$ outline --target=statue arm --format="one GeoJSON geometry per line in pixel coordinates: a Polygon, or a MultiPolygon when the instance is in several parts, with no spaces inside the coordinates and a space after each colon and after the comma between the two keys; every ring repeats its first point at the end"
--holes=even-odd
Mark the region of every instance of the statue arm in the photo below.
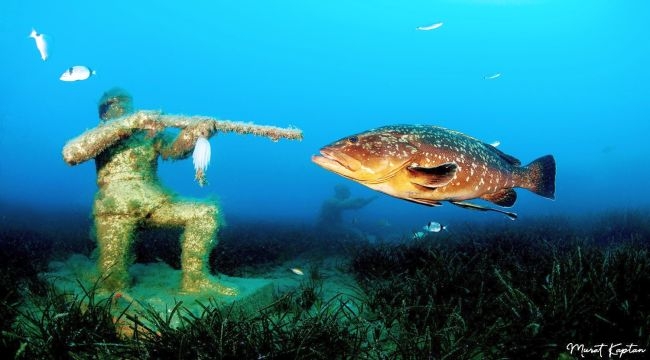
{"type": "Polygon", "coordinates": [[[212,124],[213,120],[197,120],[193,122],[189,122],[182,127],[180,133],[174,138],[168,136],[162,137],[162,141],[160,144],[159,152],[163,159],[175,159],[175,160],[187,158],[193,150],[196,143],[199,137],[204,137],[209,139],[216,131],[216,127],[212,124]]]}
{"type": "Polygon", "coordinates": [[[242,134],[250,134],[267,137],[273,141],[277,141],[281,138],[293,140],[302,140],[302,133],[299,129],[293,128],[284,128],[225,120],[218,120],[214,118],[203,116],[161,115],[160,122],[166,127],[173,127],[182,129],[175,139],[164,139],[160,146],[159,152],[164,159],[183,159],[189,156],[193,150],[197,140],[200,137],[209,138],[218,132],[226,133],[231,132],[242,134]]]}
{"type": "Polygon", "coordinates": [[[150,112],[140,111],[128,116],[116,119],[85,132],[79,136],[71,140],[64,146],[62,154],[65,162],[71,165],[75,165],[94,158],[106,149],[121,140],[129,137],[135,132],[139,130],[158,130],[159,126],[157,120],[160,114],[156,112],[150,112]]]}
{"type": "Polygon", "coordinates": [[[374,197],[364,198],[358,198],[348,199],[341,202],[340,205],[342,208],[349,209],[358,209],[362,208],[377,198],[377,196],[372,196],[374,197]]]}
{"type": "Polygon", "coordinates": [[[140,111],[131,115],[114,120],[90,130],[71,140],[63,148],[63,158],[69,165],[76,165],[95,157],[109,147],[130,136],[135,132],[141,130],[149,130],[152,135],[168,127],[182,129],[174,140],[167,136],[162,136],[158,144],[160,153],[163,158],[182,159],[187,157],[193,149],[199,136],[209,138],[217,132],[232,132],[240,134],[250,134],[267,137],[273,141],[277,141],[282,138],[293,140],[302,140],[302,131],[296,128],[285,128],[224,120],[217,120],[211,117],[199,116],[164,115],[159,112],[145,111],[140,111]]]}

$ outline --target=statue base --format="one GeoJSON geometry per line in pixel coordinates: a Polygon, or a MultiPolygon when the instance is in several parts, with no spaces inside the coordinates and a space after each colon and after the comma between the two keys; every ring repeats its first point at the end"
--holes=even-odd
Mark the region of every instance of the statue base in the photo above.
{"type": "Polygon", "coordinates": [[[188,311],[200,318],[206,307],[222,307],[232,314],[250,315],[273,303],[274,284],[273,280],[254,278],[238,278],[221,275],[212,277],[222,285],[236,288],[240,292],[234,296],[226,296],[209,292],[184,293],[180,291],[181,270],[177,270],[164,263],[135,264],[128,269],[133,282],[128,289],[113,293],[101,289],[101,280],[94,261],[85,256],[76,254],[64,261],[55,261],[50,263],[48,272],[41,275],[50,282],[58,291],[81,298],[94,289],[94,303],[110,298],[111,305],[118,332],[124,336],[131,336],[135,327],[133,319],[137,318],[145,327],[137,330],[141,332],[151,325],[147,323],[147,314],[153,311],[159,314],[163,320],[170,318],[170,324],[173,328],[182,324],[179,315],[187,316],[188,311]],[[180,313],[171,314],[172,310],[180,302],[180,313]]]}

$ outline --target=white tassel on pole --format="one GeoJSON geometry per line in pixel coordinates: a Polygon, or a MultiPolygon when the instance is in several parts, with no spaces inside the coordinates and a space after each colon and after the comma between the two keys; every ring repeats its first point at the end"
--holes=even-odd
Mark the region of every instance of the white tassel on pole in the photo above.
{"type": "Polygon", "coordinates": [[[204,137],[199,137],[196,142],[193,153],[193,162],[195,170],[195,178],[198,182],[200,186],[204,186],[207,183],[206,172],[210,162],[211,152],[211,147],[209,141],[204,137]]]}

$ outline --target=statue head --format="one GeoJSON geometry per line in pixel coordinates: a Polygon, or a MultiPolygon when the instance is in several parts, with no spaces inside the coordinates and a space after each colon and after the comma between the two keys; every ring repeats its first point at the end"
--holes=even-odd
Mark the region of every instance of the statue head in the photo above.
{"type": "Polygon", "coordinates": [[[349,198],[351,193],[347,186],[341,184],[337,184],[334,188],[335,196],[336,199],[341,200],[345,200],[349,198]]]}
{"type": "Polygon", "coordinates": [[[130,94],[123,89],[116,87],[105,92],[99,100],[98,109],[99,116],[102,121],[106,121],[127,115],[133,112],[133,100],[130,94]]]}

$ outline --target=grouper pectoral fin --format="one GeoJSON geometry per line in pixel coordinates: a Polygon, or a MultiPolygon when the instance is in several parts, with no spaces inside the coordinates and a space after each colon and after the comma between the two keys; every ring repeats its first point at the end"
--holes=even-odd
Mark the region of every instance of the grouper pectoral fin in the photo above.
{"type": "Polygon", "coordinates": [[[404,195],[404,197],[400,196],[399,197],[399,198],[412,202],[423,205],[430,206],[442,206],[442,203],[439,201],[426,198],[420,197],[417,196],[418,192],[410,192],[404,195]]]}
{"type": "Polygon", "coordinates": [[[507,189],[503,189],[497,192],[489,194],[486,194],[480,197],[480,198],[493,203],[497,205],[505,207],[509,207],[513,206],[517,199],[517,195],[515,191],[511,188],[507,189]]]}
{"type": "Polygon", "coordinates": [[[416,203],[428,206],[434,206],[432,207],[438,206],[442,206],[442,203],[438,201],[420,198],[406,198],[404,199],[415,203],[416,203]]]}
{"type": "Polygon", "coordinates": [[[458,167],[456,163],[450,162],[434,167],[409,166],[407,169],[410,174],[410,181],[415,184],[429,188],[435,188],[447,185],[454,177],[458,167]]]}
{"type": "Polygon", "coordinates": [[[451,201],[451,203],[460,207],[468,209],[483,211],[493,211],[501,213],[505,215],[512,220],[514,220],[517,218],[517,214],[512,212],[509,212],[498,209],[486,207],[470,203],[464,202],[455,201],[451,201]]]}

